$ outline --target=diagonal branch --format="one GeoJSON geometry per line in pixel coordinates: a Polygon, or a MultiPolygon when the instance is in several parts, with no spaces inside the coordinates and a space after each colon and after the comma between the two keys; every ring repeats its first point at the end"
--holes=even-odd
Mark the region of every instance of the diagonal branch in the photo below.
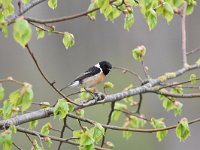
{"type": "Polygon", "coordinates": [[[32,0],[31,2],[23,6],[18,14],[14,14],[6,19],[8,24],[8,25],[14,22],[16,18],[22,15],[28,11],[35,6],[47,0],[32,0]]]}
{"type": "MultiPolygon", "coordinates": [[[[171,76],[163,75],[166,76],[166,77],[164,81],[159,79],[159,76],[158,79],[153,79],[151,80],[147,83],[139,87],[132,89],[128,91],[124,91],[117,93],[109,95],[106,95],[105,99],[103,101],[99,101],[97,102],[94,100],[89,101],[81,104],[80,105],[75,107],[74,111],[78,109],[85,108],[85,107],[94,106],[100,104],[108,103],[121,100],[124,98],[131,96],[137,95],[141,93],[146,93],[150,91],[153,86],[158,85],[161,83],[170,79],[173,79],[189,71],[200,68],[200,64],[196,64],[186,67],[183,68],[176,71],[173,76],[171,76]]],[[[27,122],[44,118],[50,117],[53,113],[53,108],[49,108],[49,109],[40,110],[25,114],[17,116],[13,118],[5,120],[0,121],[0,128],[1,130],[4,126],[8,126],[11,124],[15,125],[19,125],[27,122]]]]}
{"type": "Polygon", "coordinates": [[[38,70],[47,83],[60,95],[69,102],[76,105],[79,105],[77,104],[71,100],[63,94],[54,86],[55,82],[54,80],[54,82],[50,82],[45,75],[41,69],[33,53],[29,47],[27,43],[25,46],[27,49],[35,64],[38,70]]]}

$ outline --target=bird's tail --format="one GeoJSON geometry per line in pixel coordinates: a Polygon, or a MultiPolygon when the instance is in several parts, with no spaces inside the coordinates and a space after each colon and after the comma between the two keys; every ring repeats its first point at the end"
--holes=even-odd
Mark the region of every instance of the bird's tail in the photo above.
{"type": "Polygon", "coordinates": [[[72,88],[80,86],[79,85],[79,81],[75,81],[73,82],[70,84],[69,84],[61,89],[60,92],[67,88],[72,88]]]}
{"type": "Polygon", "coordinates": [[[69,87],[69,85],[66,86],[59,90],[60,92],[69,87]]]}

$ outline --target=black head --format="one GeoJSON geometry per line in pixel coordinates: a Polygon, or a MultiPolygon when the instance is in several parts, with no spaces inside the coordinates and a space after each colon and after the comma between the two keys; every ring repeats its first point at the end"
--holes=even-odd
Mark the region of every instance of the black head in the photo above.
{"type": "Polygon", "coordinates": [[[107,75],[112,68],[112,67],[111,63],[110,63],[106,61],[102,61],[100,62],[99,63],[100,67],[101,67],[104,74],[107,75]]]}

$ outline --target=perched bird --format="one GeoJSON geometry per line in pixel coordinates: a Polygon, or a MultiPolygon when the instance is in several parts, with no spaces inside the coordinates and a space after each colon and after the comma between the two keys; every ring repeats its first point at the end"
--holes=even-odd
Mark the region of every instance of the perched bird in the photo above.
{"type": "Polygon", "coordinates": [[[84,73],[79,75],[75,80],[65,87],[60,90],[61,91],[65,89],[65,88],[72,87],[72,88],[77,87],[81,87],[85,88],[85,89],[94,87],[95,86],[104,80],[106,75],[111,71],[112,67],[112,66],[109,62],[105,61],[102,61],[97,64],[91,67],[85,72],[84,73]]]}

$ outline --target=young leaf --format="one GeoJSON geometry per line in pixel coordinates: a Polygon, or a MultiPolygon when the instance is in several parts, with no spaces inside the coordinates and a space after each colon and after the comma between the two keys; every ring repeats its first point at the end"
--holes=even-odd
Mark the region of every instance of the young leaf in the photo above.
{"type": "Polygon", "coordinates": [[[187,118],[182,118],[176,128],[176,134],[179,139],[181,140],[179,141],[185,141],[188,137],[190,135],[190,131],[187,118]]]}
{"type": "Polygon", "coordinates": [[[156,12],[152,9],[150,9],[146,14],[146,20],[150,30],[152,30],[157,24],[157,16],[156,12]]]}
{"type": "Polygon", "coordinates": [[[170,100],[166,97],[165,97],[163,101],[163,107],[168,111],[173,109],[174,107],[174,101],[170,100]]]}
{"type": "Polygon", "coordinates": [[[31,105],[32,104],[33,96],[32,86],[30,84],[26,84],[28,85],[25,85],[25,91],[21,96],[21,111],[23,112],[28,109],[31,105]]]}
{"type": "Polygon", "coordinates": [[[91,134],[96,143],[98,143],[102,138],[104,134],[104,128],[100,125],[102,124],[96,123],[94,127],[92,127],[89,131],[91,134]]]}
{"type": "Polygon", "coordinates": [[[144,119],[136,117],[137,116],[130,116],[129,121],[129,127],[136,128],[142,128],[146,123],[146,121],[144,119]]]}
{"type": "Polygon", "coordinates": [[[104,88],[113,88],[114,86],[114,84],[110,82],[105,82],[104,84],[104,88]]]}
{"type": "Polygon", "coordinates": [[[5,95],[3,86],[0,84],[0,100],[4,99],[4,97],[5,95]]]}
{"type": "Polygon", "coordinates": [[[84,113],[85,113],[84,109],[79,109],[75,111],[77,116],[84,117],[84,113]]]}
{"type": "Polygon", "coordinates": [[[3,150],[11,150],[12,148],[12,134],[11,130],[6,130],[0,134],[0,143],[3,147],[3,150]]]}
{"type": "MultiPolygon", "coordinates": [[[[163,118],[158,119],[152,118],[151,121],[151,125],[156,129],[162,128],[166,128],[166,126],[164,122],[163,123],[163,118]]],[[[160,131],[156,132],[156,136],[158,140],[158,141],[162,141],[164,137],[168,134],[168,130],[163,130],[165,131],[160,131]]]]}
{"type": "Polygon", "coordinates": [[[174,13],[173,8],[170,3],[166,2],[165,1],[164,6],[163,13],[162,14],[164,18],[165,18],[168,23],[173,19],[174,13]]]}
{"type": "Polygon", "coordinates": [[[132,50],[132,54],[134,59],[138,61],[141,61],[145,55],[146,54],[146,50],[145,46],[141,45],[142,46],[139,46],[136,48],[132,50]]]}
{"type": "Polygon", "coordinates": [[[196,62],[196,64],[200,65],[200,57],[196,62]]]}
{"type": "Polygon", "coordinates": [[[191,74],[190,77],[190,81],[192,85],[195,85],[196,84],[196,80],[197,78],[195,74],[191,74]]]}
{"type": "Polygon", "coordinates": [[[53,10],[57,8],[57,0],[48,0],[48,5],[52,10],[53,8],[53,10]]]}
{"type": "MultiPolygon", "coordinates": [[[[91,2],[88,8],[88,12],[89,11],[93,10],[97,8],[96,3],[92,2],[91,2]]],[[[96,11],[94,11],[92,12],[86,15],[88,15],[88,16],[91,20],[95,20],[96,18],[96,11]]]]}
{"type": "Polygon", "coordinates": [[[73,34],[66,32],[65,31],[63,38],[63,43],[66,49],[68,49],[68,48],[73,46],[75,43],[74,37],[73,34]]]}
{"type": "Polygon", "coordinates": [[[13,107],[11,103],[10,104],[9,100],[5,100],[3,104],[3,118],[6,119],[10,118],[12,114],[12,107],[13,107]]]}
{"type": "Polygon", "coordinates": [[[84,88],[81,88],[80,91],[81,93],[79,95],[81,100],[87,100],[91,98],[92,98],[92,94],[87,92],[84,88]]]}
{"type": "Polygon", "coordinates": [[[53,111],[54,115],[55,118],[57,114],[58,116],[59,114],[59,119],[64,119],[66,115],[67,115],[69,111],[69,107],[68,102],[67,103],[65,99],[59,99],[53,111]]]}
{"type": "Polygon", "coordinates": [[[91,134],[88,132],[83,132],[85,133],[81,134],[80,141],[80,145],[89,145],[94,144],[94,139],[93,139],[91,134]]]}
{"type": "Polygon", "coordinates": [[[45,31],[40,28],[36,28],[37,35],[37,39],[39,39],[44,38],[45,34],[45,31]]]}
{"type": "Polygon", "coordinates": [[[21,1],[25,4],[29,3],[30,0],[23,0],[21,1]]]}
{"type": "Polygon", "coordinates": [[[29,125],[30,129],[36,128],[36,127],[38,124],[38,120],[34,120],[30,122],[29,121],[29,125]]]}
{"type": "Polygon", "coordinates": [[[44,135],[48,135],[51,129],[52,129],[52,126],[49,122],[47,123],[46,124],[42,126],[40,133],[44,135]]]}
{"type": "Polygon", "coordinates": [[[182,112],[182,110],[183,104],[178,101],[175,101],[174,106],[174,115],[176,116],[181,114],[182,112]]]}
{"type": "Polygon", "coordinates": [[[126,14],[126,15],[124,19],[124,29],[128,30],[129,32],[129,30],[134,23],[134,17],[133,13],[130,13],[126,14]]]}
{"type": "Polygon", "coordinates": [[[20,18],[16,19],[16,20],[13,27],[13,36],[16,41],[23,47],[25,47],[26,44],[30,41],[32,34],[32,29],[28,22],[25,20],[21,18],[20,18]]]}

